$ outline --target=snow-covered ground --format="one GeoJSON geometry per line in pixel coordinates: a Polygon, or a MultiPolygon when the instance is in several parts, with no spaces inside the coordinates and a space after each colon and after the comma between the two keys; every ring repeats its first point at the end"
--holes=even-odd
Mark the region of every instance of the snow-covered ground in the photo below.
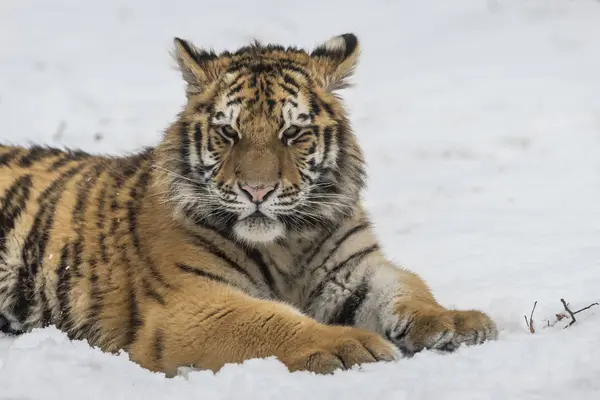
{"type": "Polygon", "coordinates": [[[181,398],[224,399],[252,398],[321,399],[600,399],[600,306],[578,314],[578,323],[564,330],[565,321],[544,330],[543,325],[562,309],[561,296],[576,310],[600,299],[600,2],[592,0],[463,0],[278,1],[127,0],[4,0],[0,6],[0,141],[16,143],[40,142],[119,154],[156,142],[184,101],[183,84],[167,53],[176,34],[217,50],[241,46],[253,38],[309,47],[335,34],[353,31],[362,39],[363,58],[355,80],[357,86],[345,93],[357,133],[369,160],[370,186],[365,198],[389,257],[418,272],[429,282],[440,301],[449,306],[480,308],[490,313],[501,329],[499,341],[445,355],[425,352],[396,363],[375,365],[326,377],[300,373],[290,374],[276,360],[255,360],[227,367],[219,373],[193,372],[170,380],[129,363],[126,355],[110,356],[79,342],[70,342],[52,327],[13,339],[0,336],[0,399],[144,399],[181,398]],[[536,334],[530,334],[523,319],[537,299],[536,334]]]}

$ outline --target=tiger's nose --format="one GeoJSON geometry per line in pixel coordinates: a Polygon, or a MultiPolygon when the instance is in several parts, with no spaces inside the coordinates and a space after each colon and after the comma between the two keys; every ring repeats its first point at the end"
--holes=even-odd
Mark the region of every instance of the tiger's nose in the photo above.
{"type": "Polygon", "coordinates": [[[263,202],[268,196],[270,194],[276,189],[276,185],[259,185],[239,184],[240,189],[243,191],[252,202],[259,203],[263,202]]]}

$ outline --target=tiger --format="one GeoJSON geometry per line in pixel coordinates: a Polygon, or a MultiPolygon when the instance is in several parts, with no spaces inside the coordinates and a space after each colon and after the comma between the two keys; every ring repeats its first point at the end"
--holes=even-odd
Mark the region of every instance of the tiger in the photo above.
{"type": "Polygon", "coordinates": [[[171,54],[182,77],[186,102],[156,145],[123,155],[96,154],[78,150],[37,145],[4,145],[0,147],[0,321],[1,332],[17,335],[53,325],[74,340],[83,340],[107,353],[125,352],[131,361],[148,370],[174,377],[182,366],[218,372],[225,364],[239,364],[250,359],[275,357],[290,370],[326,374],[376,362],[391,362],[427,349],[443,353],[497,339],[498,330],[494,321],[481,310],[453,310],[440,305],[423,279],[415,273],[386,259],[362,200],[367,178],[365,158],[353,130],[340,90],[349,87],[358,63],[360,47],[356,34],[346,33],[317,44],[312,50],[255,41],[232,52],[202,49],[176,36],[171,54]]]}

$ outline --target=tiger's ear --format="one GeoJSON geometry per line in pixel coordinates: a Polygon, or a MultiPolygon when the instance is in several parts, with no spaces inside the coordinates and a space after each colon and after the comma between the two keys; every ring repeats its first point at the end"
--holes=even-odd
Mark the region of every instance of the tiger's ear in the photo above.
{"type": "Polygon", "coordinates": [[[187,95],[201,93],[207,86],[219,77],[219,66],[215,61],[218,57],[214,51],[207,51],[196,47],[188,41],[178,38],[174,38],[175,48],[173,54],[184,79],[187,83],[187,95]]]}
{"type": "Polygon", "coordinates": [[[333,37],[326,42],[316,47],[311,53],[311,69],[313,77],[326,90],[330,92],[348,87],[351,84],[347,81],[352,75],[358,63],[360,48],[358,39],[354,34],[348,33],[342,35],[333,37]]]}

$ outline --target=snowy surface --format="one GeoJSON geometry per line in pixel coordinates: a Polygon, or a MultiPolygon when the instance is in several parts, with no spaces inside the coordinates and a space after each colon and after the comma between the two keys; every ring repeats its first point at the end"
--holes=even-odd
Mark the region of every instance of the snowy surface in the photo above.
{"type": "Polygon", "coordinates": [[[541,328],[562,309],[561,296],[576,310],[600,299],[600,4],[593,0],[416,0],[353,2],[346,0],[285,2],[113,0],[4,0],[0,6],[0,141],[15,143],[40,142],[120,155],[154,143],[184,102],[183,85],[167,53],[176,34],[217,50],[241,46],[254,37],[307,47],[347,30],[360,35],[364,54],[355,81],[358,85],[345,93],[358,137],[368,155],[370,179],[366,200],[388,256],[423,275],[443,304],[454,307],[476,307],[490,313],[501,329],[499,341],[445,355],[428,352],[395,363],[372,365],[326,377],[302,373],[290,374],[276,360],[252,360],[242,366],[230,365],[219,373],[193,372],[170,380],[129,363],[126,355],[110,356],[79,342],[71,342],[51,327],[14,339],[0,337],[0,399],[154,399],[173,398],[230,399],[250,398],[323,399],[600,399],[600,306],[578,314],[578,323],[564,330],[565,320],[550,328],[541,328]],[[523,319],[537,299],[536,334],[529,334],[523,319]]]}

